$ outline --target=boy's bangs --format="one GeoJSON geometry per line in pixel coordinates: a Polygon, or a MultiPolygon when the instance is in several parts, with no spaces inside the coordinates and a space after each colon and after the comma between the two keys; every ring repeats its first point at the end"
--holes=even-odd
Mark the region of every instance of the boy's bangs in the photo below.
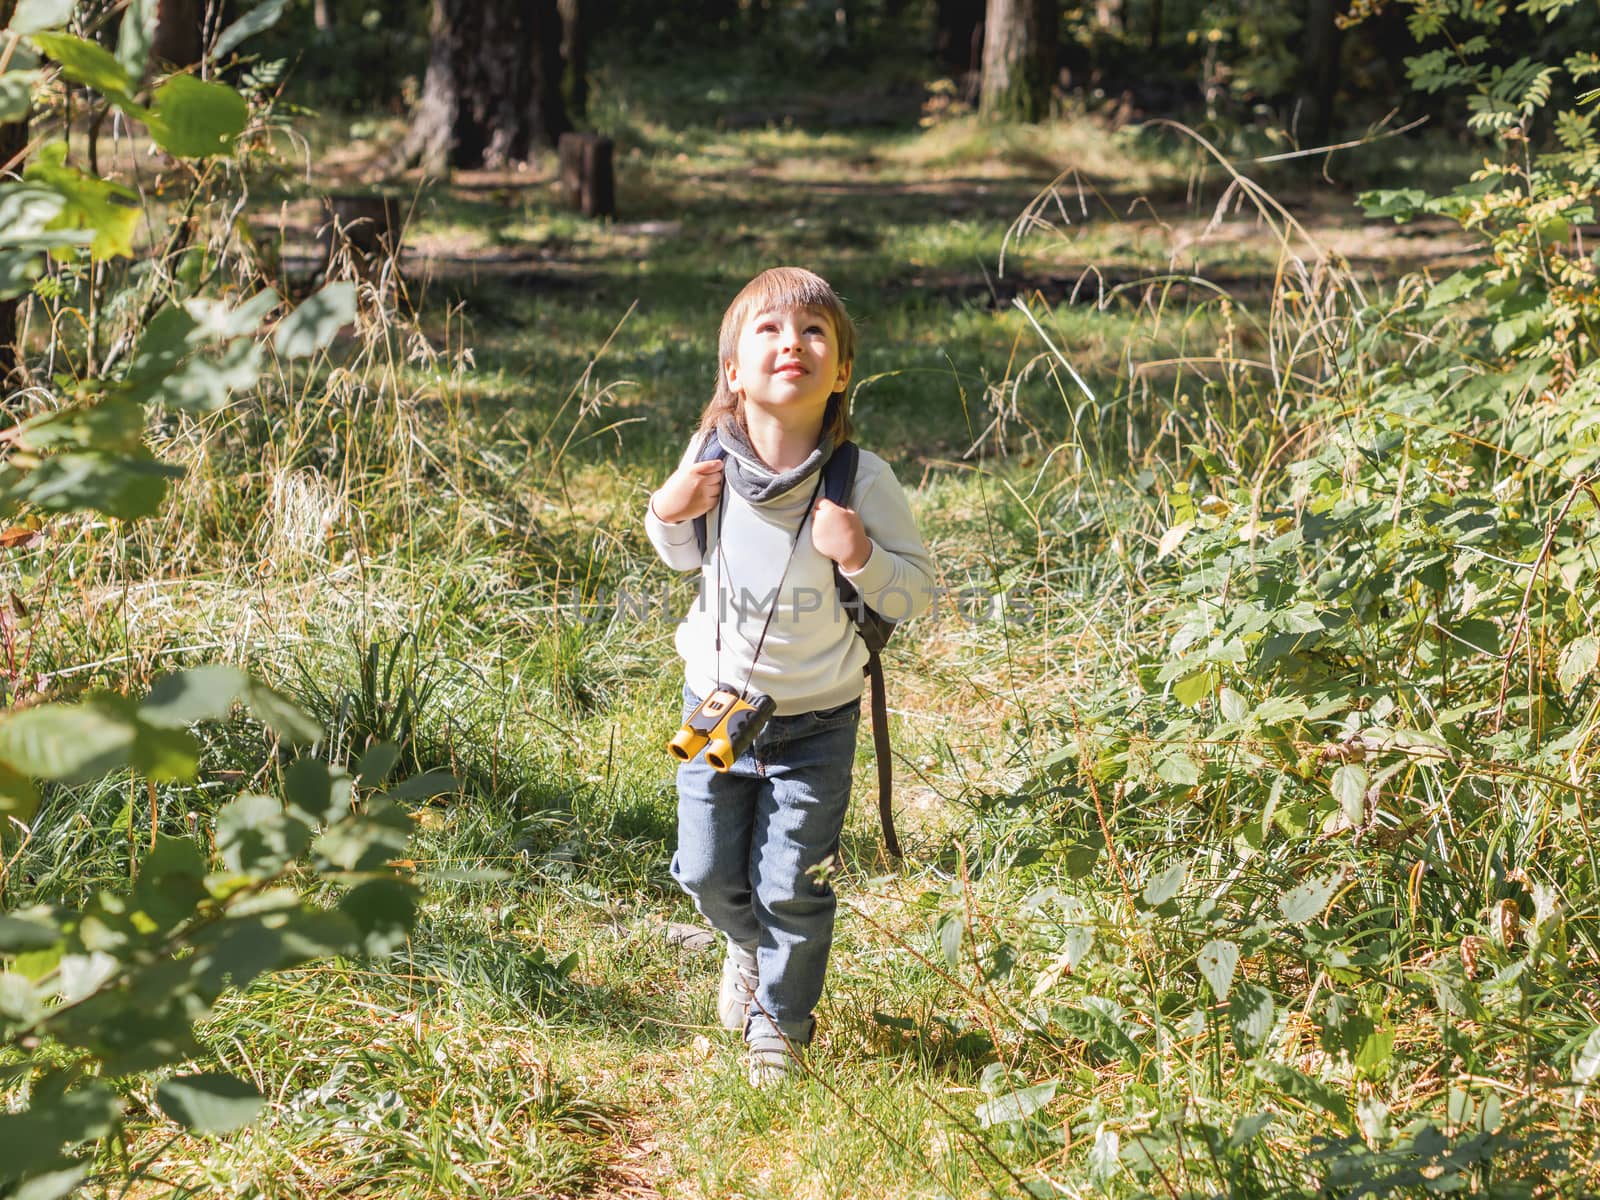
{"type": "Polygon", "coordinates": [[[739,293],[727,312],[722,332],[722,357],[728,358],[744,323],[758,313],[803,310],[816,312],[826,316],[833,326],[842,359],[850,361],[854,350],[854,327],[842,303],[829,284],[814,272],[800,268],[780,267],[762,272],[739,293]]]}

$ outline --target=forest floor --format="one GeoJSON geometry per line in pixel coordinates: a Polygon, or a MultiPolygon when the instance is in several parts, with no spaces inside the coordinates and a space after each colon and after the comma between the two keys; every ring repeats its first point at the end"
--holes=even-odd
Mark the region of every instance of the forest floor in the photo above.
{"type": "MultiPolygon", "coordinates": [[[[618,218],[591,223],[567,211],[549,158],[524,171],[462,172],[443,182],[384,177],[408,212],[396,322],[409,340],[401,362],[364,392],[368,477],[354,483],[328,466],[339,412],[306,397],[295,450],[260,468],[237,446],[214,469],[245,471],[264,523],[237,560],[197,546],[187,567],[128,590],[129,623],[153,660],[197,627],[288,681],[320,680],[328,697],[359,693],[357,661],[369,644],[393,653],[419,689],[417,757],[457,770],[464,792],[419,812],[417,860],[428,898],[410,950],[387,964],[332,964],[293,972],[228,1001],[209,1031],[218,1061],[257,1082],[271,1106],[258,1126],[224,1141],[179,1137],[154,1111],[139,1136],[153,1176],[235,1195],[827,1197],[1015,1194],[1017,1183],[973,1131],[994,1037],[955,1012],[967,986],[942,964],[932,918],[981,868],[962,849],[972,831],[1037,765],[1030,697],[1057,696],[1128,669],[1116,632],[1138,626],[1139,596],[1108,585],[1109,535],[1074,499],[1085,481],[1070,459],[1079,397],[1063,376],[1032,366],[1048,331],[1104,406],[1153,363],[1207,354],[1236,331],[1209,296],[1230,296],[1245,346],[1281,272],[1345,270],[1376,291],[1407,271],[1457,266],[1471,248],[1445,232],[1363,220],[1350,186],[1277,172],[1265,210],[1180,133],[1119,133],[1089,118],[999,133],[958,116],[926,128],[818,127],[810,110],[672,127],[638,118],[614,89],[600,122],[618,137],[618,218]],[[638,620],[606,597],[670,587],[641,533],[643,498],[674,462],[711,385],[715,329],[725,302],[754,271],[783,261],[812,266],[837,284],[862,328],[855,400],[861,438],[896,468],[951,590],[1046,587],[1051,607],[1015,628],[988,610],[947,605],[897,639],[888,677],[906,863],[885,862],[876,827],[871,739],[863,727],[835,953],[814,1052],[793,1082],[754,1092],[713,1011],[719,956],[666,937],[670,923],[696,920],[666,873],[673,839],[672,772],[659,744],[676,717],[671,605],[638,620]]],[[[326,122],[291,172],[262,193],[252,226],[304,286],[318,267],[319,192],[372,188],[385,142],[326,122]]],[[[1129,470],[1098,501],[1142,512],[1152,482],[1129,470]]],[[[1070,1131],[1058,1161],[1068,1177],[1082,1168],[1083,1141],[1070,1131]]]]}

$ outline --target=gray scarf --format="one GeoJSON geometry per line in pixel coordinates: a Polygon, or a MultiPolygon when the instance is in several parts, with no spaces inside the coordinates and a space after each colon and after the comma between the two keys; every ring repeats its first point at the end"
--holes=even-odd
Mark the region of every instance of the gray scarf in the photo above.
{"type": "Polygon", "coordinates": [[[761,503],[782,495],[803,483],[822,468],[832,454],[834,446],[831,436],[824,434],[818,446],[801,465],[775,475],[751,444],[743,426],[731,416],[724,416],[717,424],[717,436],[727,454],[724,471],[725,479],[736,493],[750,503],[761,503]]]}

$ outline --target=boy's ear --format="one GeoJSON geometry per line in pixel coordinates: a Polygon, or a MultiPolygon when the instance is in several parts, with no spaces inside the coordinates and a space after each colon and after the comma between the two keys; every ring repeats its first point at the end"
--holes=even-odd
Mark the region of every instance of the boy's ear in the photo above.
{"type": "Polygon", "coordinates": [[[848,385],[852,374],[853,362],[845,362],[840,364],[836,384],[833,390],[837,392],[843,391],[848,385]]]}
{"type": "Polygon", "coordinates": [[[724,375],[730,392],[739,392],[738,375],[737,366],[730,361],[723,364],[724,375]]]}

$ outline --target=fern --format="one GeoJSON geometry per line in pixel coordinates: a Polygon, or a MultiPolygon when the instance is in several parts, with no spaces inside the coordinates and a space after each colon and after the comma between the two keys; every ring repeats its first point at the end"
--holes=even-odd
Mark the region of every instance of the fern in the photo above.
{"type": "Polygon", "coordinates": [[[1554,131],[1557,138],[1569,151],[1576,152],[1594,149],[1596,144],[1593,126],[1594,112],[1582,114],[1569,110],[1558,113],[1554,125],[1554,131]]]}

